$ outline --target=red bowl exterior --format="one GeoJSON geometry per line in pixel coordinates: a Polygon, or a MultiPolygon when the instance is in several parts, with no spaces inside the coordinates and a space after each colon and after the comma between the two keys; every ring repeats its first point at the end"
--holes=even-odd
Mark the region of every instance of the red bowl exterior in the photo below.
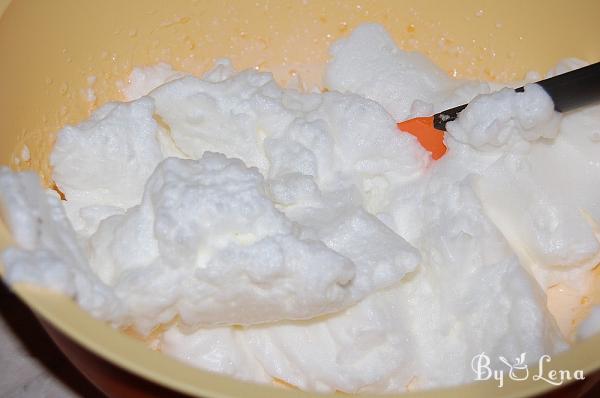
{"type": "Polygon", "coordinates": [[[128,372],[96,355],[73,341],[64,335],[43,319],[39,318],[41,324],[54,342],[77,369],[101,391],[109,397],[113,398],[190,398],[190,396],[181,394],[128,372]]]}

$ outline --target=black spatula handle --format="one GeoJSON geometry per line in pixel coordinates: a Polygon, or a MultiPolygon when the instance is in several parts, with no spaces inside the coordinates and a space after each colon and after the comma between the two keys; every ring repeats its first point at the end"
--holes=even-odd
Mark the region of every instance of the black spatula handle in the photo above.
{"type": "Polygon", "coordinates": [[[554,102],[555,110],[559,112],[565,112],[600,101],[600,62],[543,80],[537,83],[547,92],[554,102]]]}
{"type": "MultiPolygon", "coordinates": [[[[566,112],[583,106],[592,104],[600,101],[600,62],[598,62],[584,67],[537,82],[549,95],[553,99],[555,110],[559,112],[566,112]]],[[[456,119],[461,111],[466,108],[467,104],[443,111],[433,116],[435,129],[446,131],[446,123],[456,119]]],[[[520,87],[514,90],[520,93],[524,91],[524,87],[520,87]]]]}

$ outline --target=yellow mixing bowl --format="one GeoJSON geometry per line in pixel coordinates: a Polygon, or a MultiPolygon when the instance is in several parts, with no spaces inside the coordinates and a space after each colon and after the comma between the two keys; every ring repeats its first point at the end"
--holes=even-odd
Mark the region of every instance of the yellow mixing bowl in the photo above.
{"type": "MultiPolygon", "coordinates": [[[[404,0],[306,1],[154,0],[50,1],[16,0],[10,4],[0,0],[0,55],[0,162],[16,169],[34,169],[51,183],[47,158],[57,129],[65,124],[83,120],[95,106],[119,97],[116,82],[125,79],[133,66],[166,62],[186,71],[199,73],[208,69],[216,57],[231,57],[236,68],[259,67],[273,72],[282,83],[298,72],[306,81],[318,84],[329,44],[336,39],[347,34],[362,21],[379,22],[386,26],[402,48],[423,51],[454,76],[505,81],[519,79],[529,70],[544,71],[563,57],[574,56],[591,61],[599,60],[600,2],[596,0],[497,1],[493,0],[431,1],[404,0]],[[19,154],[24,144],[30,148],[31,158],[16,165],[14,154],[19,154]],[[87,99],[87,88],[95,90],[96,98],[92,104],[87,99]]],[[[67,298],[32,286],[16,286],[15,291],[41,318],[55,339],[75,364],[106,392],[115,396],[166,396],[168,389],[157,389],[156,385],[193,396],[214,397],[308,397],[304,392],[249,384],[195,369],[148,349],[141,343],[92,318],[67,298]],[[115,376],[118,368],[128,370],[129,376],[115,376]]],[[[482,382],[454,388],[408,394],[415,397],[511,397],[533,395],[554,387],[549,383],[531,380],[519,382],[507,380],[503,388],[496,388],[496,382],[482,382]]],[[[600,334],[553,358],[547,369],[581,370],[589,375],[600,368],[600,334]]],[[[10,236],[0,224],[0,248],[10,244],[10,236]]]]}

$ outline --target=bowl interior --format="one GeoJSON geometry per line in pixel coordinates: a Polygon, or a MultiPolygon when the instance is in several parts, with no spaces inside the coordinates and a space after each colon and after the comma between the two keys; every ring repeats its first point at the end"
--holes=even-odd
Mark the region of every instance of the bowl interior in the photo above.
{"type": "MultiPolygon", "coordinates": [[[[329,45],[363,22],[383,23],[403,49],[422,51],[455,77],[505,81],[521,79],[529,70],[545,71],[562,58],[573,56],[592,61],[600,60],[600,25],[596,22],[600,11],[600,1],[580,0],[575,8],[569,1],[549,0],[544,2],[475,0],[452,2],[406,0],[322,1],[291,1],[173,0],[97,1],[57,0],[50,2],[15,0],[8,7],[0,20],[0,119],[0,164],[10,164],[14,169],[36,169],[51,184],[48,157],[57,129],[65,124],[79,122],[88,116],[91,110],[109,100],[120,99],[117,82],[125,81],[132,67],[166,62],[181,70],[200,74],[210,68],[216,58],[229,56],[238,69],[258,66],[271,71],[282,84],[298,73],[310,85],[319,85],[329,45]],[[15,157],[26,144],[32,157],[17,164],[15,157]],[[95,93],[95,101],[88,101],[86,91],[91,88],[95,93]]],[[[191,368],[155,352],[90,317],[67,298],[30,286],[17,286],[16,291],[35,311],[68,336],[99,355],[135,373],[182,392],[197,396],[224,397],[307,396],[302,392],[251,385],[191,368]]],[[[509,382],[500,390],[494,382],[484,383],[444,390],[445,396],[510,396],[531,394],[551,387],[548,383],[531,381],[514,383],[509,382]]],[[[595,336],[553,360],[552,365],[559,369],[583,369],[587,372],[600,367],[600,336],[595,336]]],[[[0,224],[0,248],[10,243],[10,236],[0,224]]],[[[428,391],[414,396],[439,396],[440,391],[428,391]]],[[[0,11],[8,1],[0,1],[0,11]]]]}

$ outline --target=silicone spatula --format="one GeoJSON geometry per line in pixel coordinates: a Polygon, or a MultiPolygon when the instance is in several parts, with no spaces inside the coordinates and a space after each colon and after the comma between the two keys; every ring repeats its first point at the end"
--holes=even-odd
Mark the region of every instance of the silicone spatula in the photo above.
{"type": "MultiPolygon", "coordinates": [[[[600,62],[537,82],[548,94],[553,101],[555,110],[559,112],[565,112],[600,101],[600,62]]],[[[422,146],[431,153],[433,159],[438,159],[444,155],[447,149],[444,143],[444,133],[447,123],[456,119],[461,111],[467,108],[467,103],[444,111],[429,117],[420,117],[404,121],[397,124],[400,130],[414,135],[422,146]]],[[[515,89],[519,93],[524,91],[523,86],[515,89]]]]}

